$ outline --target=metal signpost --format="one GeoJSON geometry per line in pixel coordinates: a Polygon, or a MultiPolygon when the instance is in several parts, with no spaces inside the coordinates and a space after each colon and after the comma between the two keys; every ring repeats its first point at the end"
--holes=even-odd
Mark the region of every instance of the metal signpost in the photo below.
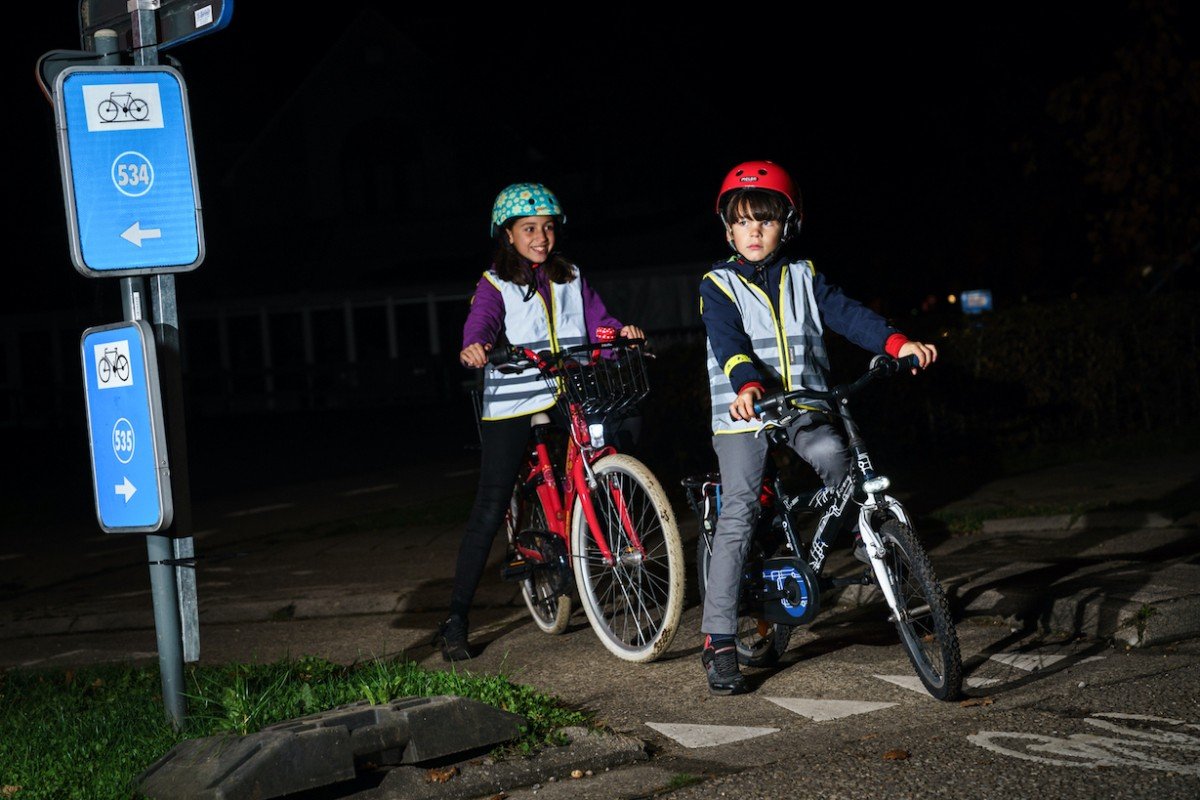
{"type": "MultiPolygon", "coordinates": [[[[155,42],[160,51],[170,47],[222,29],[228,25],[233,12],[233,0],[161,0],[157,4],[155,31],[155,42]]],[[[115,32],[123,49],[132,49],[133,31],[128,0],[81,0],[79,15],[81,40],[87,41],[99,30],[111,30],[115,32]]]]}
{"type": "Polygon", "coordinates": [[[199,638],[183,406],[179,323],[173,273],[195,269],[204,258],[204,238],[186,87],[177,69],[158,65],[158,51],[227,27],[234,0],[81,0],[80,43],[88,51],[51,51],[39,59],[36,72],[44,92],[52,91],[72,262],[87,277],[120,277],[125,322],[87,329],[81,345],[97,516],[104,531],[145,533],[164,703],[170,721],[180,730],[186,717],[182,663],[199,659],[199,638]],[[132,54],[134,66],[121,65],[121,53],[132,54]]]}
{"type": "Polygon", "coordinates": [[[152,329],[146,321],[138,320],[90,328],[83,333],[81,348],[88,427],[97,514],[102,529],[109,533],[139,532],[154,533],[171,525],[173,508],[156,356],[152,329]]]}
{"type": "Polygon", "coordinates": [[[65,68],[57,77],[54,94],[60,141],[59,148],[70,233],[72,261],[83,275],[129,275],[192,270],[203,260],[203,236],[199,196],[183,76],[168,66],[121,67],[93,66],[65,68]]]}

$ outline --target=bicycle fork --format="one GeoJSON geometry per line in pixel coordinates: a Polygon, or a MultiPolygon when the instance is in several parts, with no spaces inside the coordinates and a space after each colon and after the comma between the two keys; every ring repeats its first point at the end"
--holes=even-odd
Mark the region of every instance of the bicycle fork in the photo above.
{"type": "Polygon", "coordinates": [[[593,501],[593,491],[599,487],[599,482],[586,459],[581,458],[577,465],[575,480],[587,489],[578,493],[585,517],[597,546],[606,565],[612,567],[620,560],[624,565],[629,561],[641,562],[645,556],[644,548],[630,517],[623,493],[618,484],[610,484],[609,488],[620,525],[633,546],[632,551],[615,556],[608,544],[593,501]]]}
{"type": "Polygon", "coordinates": [[[908,614],[907,610],[901,607],[896,591],[896,577],[884,559],[885,549],[882,539],[872,524],[873,516],[881,511],[911,528],[909,517],[901,504],[892,497],[885,495],[882,503],[876,502],[873,496],[861,507],[859,515],[859,532],[870,561],[870,566],[875,575],[879,588],[896,619],[906,618],[908,614]]]}

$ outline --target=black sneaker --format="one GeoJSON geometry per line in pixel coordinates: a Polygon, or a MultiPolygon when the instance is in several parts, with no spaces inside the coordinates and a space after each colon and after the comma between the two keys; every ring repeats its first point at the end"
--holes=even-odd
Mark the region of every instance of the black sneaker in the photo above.
{"type": "Polygon", "coordinates": [[[701,658],[704,667],[711,692],[720,695],[734,695],[748,692],[749,688],[739,668],[737,657],[736,645],[732,643],[714,648],[710,636],[706,636],[701,658]]]}
{"type": "Polygon", "coordinates": [[[467,623],[463,618],[456,615],[452,615],[439,625],[433,641],[435,646],[440,644],[444,660],[452,662],[457,661],[468,660],[472,657],[467,638],[467,623]]]}

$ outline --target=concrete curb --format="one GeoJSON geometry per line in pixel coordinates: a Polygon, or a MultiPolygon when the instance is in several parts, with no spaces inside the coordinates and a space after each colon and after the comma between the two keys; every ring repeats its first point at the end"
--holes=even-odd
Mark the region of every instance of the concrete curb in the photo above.
{"type": "Polygon", "coordinates": [[[414,767],[398,767],[391,770],[371,797],[380,800],[387,798],[402,798],[414,800],[462,800],[479,797],[490,791],[498,793],[517,788],[563,783],[570,791],[571,797],[579,798],[589,779],[616,767],[649,760],[643,741],[630,736],[593,731],[578,726],[559,730],[569,740],[567,745],[546,748],[534,757],[495,761],[486,758],[457,765],[460,772],[447,782],[435,783],[428,780],[428,770],[414,767]],[[572,778],[573,771],[579,771],[584,777],[572,778]]]}

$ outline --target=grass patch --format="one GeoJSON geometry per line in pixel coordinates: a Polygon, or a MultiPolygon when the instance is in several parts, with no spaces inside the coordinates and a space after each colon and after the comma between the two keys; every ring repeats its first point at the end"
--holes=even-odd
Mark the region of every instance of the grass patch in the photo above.
{"type": "Polygon", "coordinates": [[[402,697],[448,695],[467,697],[523,716],[529,721],[522,737],[497,753],[531,753],[546,744],[557,744],[556,729],[567,726],[592,725],[592,715],[568,708],[554,698],[501,676],[477,675],[467,672],[428,670],[411,661],[375,660],[346,666],[309,656],[266,664],[190,665],[185,670],[188,719],[182,731],[175,731],[165,718],[158,665],[143,667],[106,665],[66,671],[16,670],[0,673],[0,793],[0,797],[22,800],[72,798],[128,798],[135,795],[137,775],[181,741],[226,732],[245,735],[269,725],[364,700],[378,705],[402,697]]]}

